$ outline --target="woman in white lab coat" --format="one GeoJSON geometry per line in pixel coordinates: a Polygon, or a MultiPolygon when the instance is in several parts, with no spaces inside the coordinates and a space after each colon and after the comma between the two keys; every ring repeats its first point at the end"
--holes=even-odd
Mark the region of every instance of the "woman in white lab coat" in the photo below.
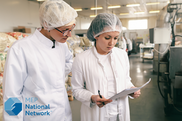
{"type": "Polygon", "coordinates": [[[31,35],[21,40],[16,41],[10,49],[9,49],[5,66],[5,69],[3,81],[3,91],[4,97],[3,97],[5,108],[3,115],[4,121],[72,121],[72,116],[71,109],[69,104],[67,92],[65,88],[65,76],[71,71],[72,63],[72,56],[68,48],[66,43],[66,39],[71,36],[71,31],[75,25],[75,19],[77,15],[76,11],[65,2],[61,0],[48,0],[40,6],[40,20],[42,27],[38,29],[31,35]],[[14,99],[15,104],[11,102],[14,99]],[[22,107],[18,104],[22,103],[22,107]]]}
{"type": "MultiPolygon", "coordinates": [[[[128,96],[118,98],[117,100],[110,100],[109,98],[123,90],[129,88],[135,88],[131,81],[129,73],[129,63],[127,54],[124,50],[114,47],[116,43],[122,27],[121,23],[119,19],[116,15],[112,14],[103,13],[98,15],[92,22],[87,32],[87,36],[90,40],[95,41],[95,46],[92,48],[80,54],[78,54],[74,61],[72,69],[72,80],[73,94],[77,100],[82,101],[81,110],[81,121],[130,121],[130,114],[129,109],[128,96]],[[97,93],[99,89],[101,96],[97,93]]],[[[140,90],[131,95],[136,99],[140,94],[140,90]]]]}

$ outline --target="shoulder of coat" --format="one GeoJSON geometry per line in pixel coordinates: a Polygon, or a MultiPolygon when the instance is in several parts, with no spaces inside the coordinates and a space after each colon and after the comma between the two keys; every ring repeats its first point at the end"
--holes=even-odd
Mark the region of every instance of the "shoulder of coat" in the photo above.
{"type": "Polygon", "coordinates": [[[78,54],[77,54],[75,58],[76,58],[81,61],[82,60],[89,58],[92,53],[92,51],[93,50],[90,49],[86,50],[78,54]]]}

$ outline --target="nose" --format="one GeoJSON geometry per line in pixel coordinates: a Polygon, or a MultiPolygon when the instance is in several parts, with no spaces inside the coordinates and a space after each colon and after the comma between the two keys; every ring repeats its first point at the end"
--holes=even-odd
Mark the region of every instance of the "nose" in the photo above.
{"type": "Polygon", "coordinates": [[[114,39],[115,38],[111,39],[109,43],[108,42],[109,46],[110,46],[114,44],[114,39]]]}
{"type": "Polygon", "coordinates": [[[71,31],[69,31],[67,35],[69,37],[73,36],[71,35],[71,31]]]}

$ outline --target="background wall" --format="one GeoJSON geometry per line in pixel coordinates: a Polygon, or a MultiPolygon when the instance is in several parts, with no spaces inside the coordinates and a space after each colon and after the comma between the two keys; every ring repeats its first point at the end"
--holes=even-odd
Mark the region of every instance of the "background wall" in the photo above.
{"type": "Polygon", "coordinates": [[[139,19],[137,20],[143,19],[147,19],[148,21],[148,28],[152,28],[156,27],[157,16],[152,16],[154,17],[140,18],[128,18],[120,19],[122,23],[122,25],[128,29],[128,21],[131,20],[136,20],[139,19]]]}
{"type": "Polygon", "coordinates": [[[39,27],[40,26],[39,21],[38,14],[39,4],[37,4],[37,3],[25,0],[0,0],[0,32],[12,32],[14,27],[20,26],[24,26],[33,30],[35,30],[35,27],[39,27]]]}
{"type": "MultiPolygon", "coordinates": [[[[13,32],[13,28],[20,26],[24,26],[28,28],[31,28],[31,32],[33,33],[37,27],[40,27],[39,18],[39,7],[40,5],[38,3],[26,0],[0,0],[0,32],[13,32]]],[[[88,28],[90,24],[92,19],[91,18],[79,17],[75,20],[77,20],[77,24],[75,29],[79,30],[82,29],[88,29],[88,28]]]]}
{"type": "Polygon", "coordinates": [[[136,33],[136,38],[138,38],[142,40],[143,40],[144,43],[147,43],[149,39],[149,29],[152,28],[156,27],[157,16],[152,16],[154,17],[139,18],[128,18],[120,19],[122,23],[122,25],[128,29],[128,24],[129,20],[146,19],[148,20],[148,29],[138,30],[127,30],[127,37],[130,39],[134,38],[130,36],[133,36],[131,35],[136,33]]]}
{"type": "MultiPolygon", "coordinates": [[[[38,3],[26,0],[0,0],[0,32],[13,32],[13,28],[15,28],[19,26],[24,26],[28,28],[31,28],[31,32],[33,33],[37,27],[40,27],[39,18],[39,10],[40,4],[38,3]]],[[[77,21],[75,29],[75,33],[85,33],[89,26],[93,18],[79,16],[79,17],[76,18],[77,21]]],[[[156,25],[156,21],[157,17],[155,15],[154,17],[140,18],[127,18],[121,19],[121,21],[124,27],[128,28],[128,22],[129,20],[144,19],[148,19],[148,27],[150,28],[154,28],[156,25]]],[[[138,37],[142,37],[148,34],[148,30],[129,30],[129,32],[137,32],[138,36],[138,37]]]]}

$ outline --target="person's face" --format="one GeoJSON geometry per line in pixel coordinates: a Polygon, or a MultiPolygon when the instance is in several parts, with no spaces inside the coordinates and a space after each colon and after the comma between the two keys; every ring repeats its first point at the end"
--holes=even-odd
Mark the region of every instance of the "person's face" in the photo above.
{"type": "Polygon", "coordinates": [[[104,33],[96,37],[95,36],[96,42],[96,48],[98,53],[104,55],[108,54],[112,49],[115,45],[116,45],[119,34],[119,32],[115,31],[114,32],[110,32],[104,33]]]}
{"type": "Polygon", "coordinates": [[[53,39],[61,43],[65,43],[68,37],[71,37],[71,31],[75,26],[75,24],[68,26],[64,26],[60,27],[50,30],[50,34],[53,39]]]}

